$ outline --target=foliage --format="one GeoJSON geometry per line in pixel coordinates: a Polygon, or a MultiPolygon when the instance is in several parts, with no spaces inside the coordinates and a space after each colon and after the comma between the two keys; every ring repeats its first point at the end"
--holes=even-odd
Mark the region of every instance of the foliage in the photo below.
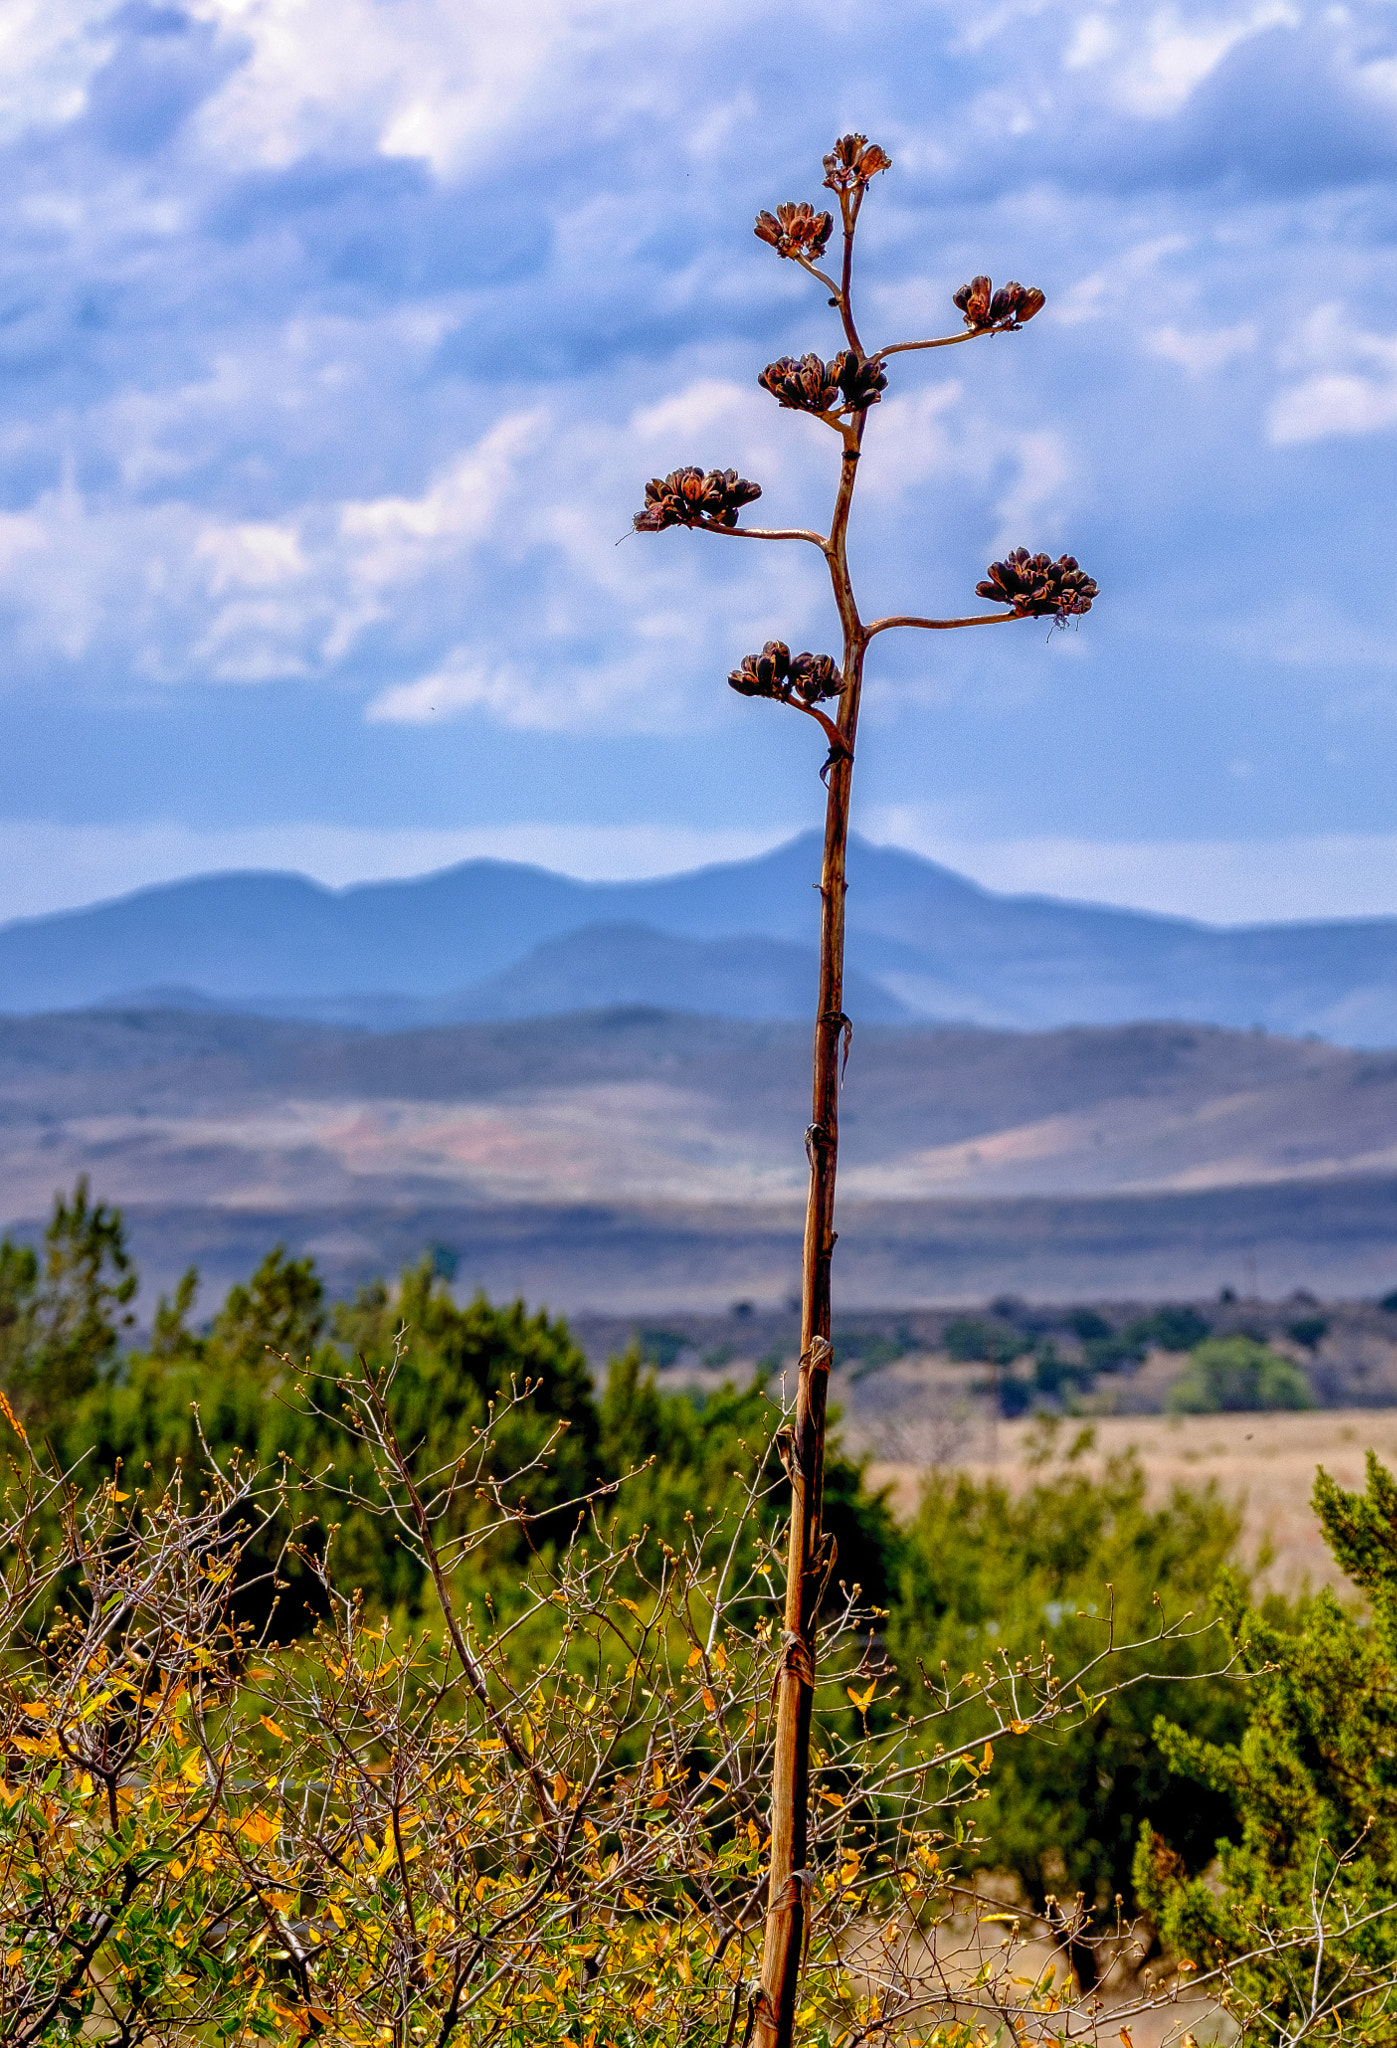
{"type": "Polygon", "coordinates": [[[1301,1410],[1317,1405],[1305,1373],[1291,1361],[1255,1339],[1242,1335],[1206,1339],[1194,1347],[1188,1367],[1169,1389],[1166,1405],[1172,1413],[1211,1413],[1223,1411],[1301,1410]]]}
{"type": "MultiPolygon", "coordinates": [[[[1058,1424],[1038,1424],[1036,1481],[1016,1497],[998,1480],[938,1475],[930,1481],[908,1537],[901,1584],[889,1626],[889,1649],[915,1699],[966,1672],[1034,1655],[1044,1643],[1063,1669],[1076,1668],[1109,1643],[1148,1636],[1192,1613],[1165,1651],[1143,1649],[1121,1663],[1122,1675],[1156,1674],[1119,1692],[1076,1728],[1012,1746],[996,1764],[985,1821],[988,1863],[1013,1870],[1033,1905],[1083,1892],[1092,1907],[1132,1893],[1132,1858],[1140,1824],[1163,1816],[1192,1854],[1210,1846],[1228,1820],[1223,1797],[1172,1770],[1151,1741],[1152,1724],[1167,1702],[1198,1735],[1223,1742],[1241,1733],[1243,1707],[1234,1681],[1216,1674],[1229,1663],[1225,1639],[1207,1626],[1212,1581],[1238,1540],[1239,1516],[1212,1490],[1175,1492],[1157,1509],[1146,1505],[1144,1474],[1134,1453],[1109,1459],[1097,1475],[1085,1468],[1092,1432],[1083,1429],[1059,1459],[1058,1424]]],[[[978,1731],[981,1708],[967,1704],[952,1725],[969,1735],[978,1731]]]]}
{"type": "MultiPolygon", "coordinates": [[[[733,1538],[767,1517],[759,1483],[733,1502],[717,1563],[697,1532],[645,1568],[644,1545],[609,1540],[610,1495],[586,1504],[574,1540],[533,1558],[516,1615],[501,1621],[469,1599],[469,1558],[519,1517],[490,1425],[461,1438],[444,1466],[403,1445],[392,1423],[402,1348],[384,1369],[342,1366],[332,1392],[389,1519],[438,1598],[431,1626],[397,1634],[337,1588],[318,1555],[326,1619],[310,1637],[280,1646],[238,1620],[234,1592],[253,1541],[287,1519],[281,1480],[207,1455],[199,1488],[70,1490],[14,1424],[12,1473],[0,1517],[0,1991],[11,2048],[52,2048],[85,2035],[155,2048],[238,2048],[316,2038],[331,2048],[572,2044],[717,2048],[749,2033],[762,1996],[753,1984],[764,1904],[773,1678],[787,1652],[771,1613],[772,1546],[752,1536],[749,1571],[733,1538]],[[547,1647],[521,1675],[510,1652],[521,1630],[547,1647]]],[[[814,1815],[808,1844],[812,1931],[797,2021],[804,2040],[985,2048],[1008,2011],[1021,2041],[1059,2039],[1065,1986],[1059,1957],[1024,1974],[1023,1940],[964,1890],[962,1871],[995,1745],[1093,1712],[1102,1672],[1088,1667],[1084,1705],[1043,1658],[971,1682],[971,1705],[987,1739],[936,1741],[959,1710],[931,1697],[924,1713],[880,1726],[876,1698],[888,1675],[856,1607],[827,1613],[814,1704],[814,1815]]],[[[309,1375],[306,1414],[326,1386],[309,1375]]]]}
{"type": "Polygon", "coordinates": [[[127,1308],[138,1284],[126,1250],[120,1213],[103,1203],[91,1204],[86,1176],[79,1178],[71,1200],[59,1195],[45,1236],[43,1259],[7,1239],[0,1246],[0,1386],[19,1413],[38,1427],[66,1414],[115,1360],[121,1332],[132,1324],[127,1308]]]}
{"type": "Polygon", "coordinates": [[[1183,1851],[1167,1819],[1144,1833],[1137,1858],[1138,1887],[1174,1952],[1196,1968],[1223,1970],[1223,2000],[1238,2020],[1279,2043],[1387,2044],[1397,2035],[1397,1776],[1397,1684],[1397,1482],[1370,1451],[1365,1493],[1348,1493],[1320,1470],[1313,1498],[1329,1550],[1371,1603],[1366,1622],[1325,1590],[1309,1603],[1297,1627],[1246,1605],[1242,1586],[1231,1586],[1228,1621],[1250,1683],[1247,1726],[1238,1740],[1216,1743],[1171,1721],[1158,1724],[1158,1739],[1172,1766],[1229,1801],[1239,1838],[1217,1843],[1217,1874],[1207,1870],[1208,1850],[1183,1851]]]}

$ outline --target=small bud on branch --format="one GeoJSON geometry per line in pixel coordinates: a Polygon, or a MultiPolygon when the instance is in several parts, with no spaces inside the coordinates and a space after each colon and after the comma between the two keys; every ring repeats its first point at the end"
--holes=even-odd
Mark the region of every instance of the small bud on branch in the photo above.
{"type": "Polygon", "coordinates": [[[979,275],[953,293],[953,302],[963,313],[965,326],[973,333],[988,331],[1013,331],[1031,319],[1045,305],[1045,294],[1037,288],[1030,288],[1013,281],[994,291],[990,278],[979,275]]]}
{"type": "Polygon", "coordinates": [[[778,206],[775,215],[765,209],[758,213],[754,230],[758,237],[773,246],[782,258],[816,261],[823,255],[833,228],[832,216],[826,211],[817,213],[808,202],[787,202],[778,206]]]}
{"type": "Polygon", "coordinates": [[[645,486],[646,507],[632,519],[636,532],[656,532],[675,525],[692,525],[705,521],[728,527],[735,526],[740,508],[762,496],[759,484],[740,477],[735,469],[707,471],[691,465],[672,471],[662,479],[653,479],[645,486]]]}
{"type": "Polygon", "coordinates": [[[1081,570],[1076,559],[1066,554],[1054,561],[1044,553],[1032,555],[1022,546],[990,566],[987,579],[976,585],[977,596],[1011,605],[1014,616],[1055,616],[1060,619],[1088,612],[1098,592],[1098,584],[1081,570]]]}
{"type": "Polygon", "coordinates": [[[838,139],[833,148],[822,160],[826,174],[824,185],[838,193],[864,189],[875,175],[891,167],[891,159],[881,147],[871,143],[862,134],[852,133],[838,139]]]}

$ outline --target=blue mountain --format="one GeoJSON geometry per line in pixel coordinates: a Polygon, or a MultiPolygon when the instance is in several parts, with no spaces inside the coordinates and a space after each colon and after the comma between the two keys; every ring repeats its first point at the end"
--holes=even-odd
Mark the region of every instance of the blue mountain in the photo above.
{"type": "MultiPolygon", "coordinates": [[[[293,874],[230,873],[156,887],[83,909],[0,926],[0,1012],[24,1013],[122,1003],[252,1011],[388,1029],[420,1023],[533,1015],[635,1002],[740,1017],[806,1017],[813,1001],[820,837],[811,832],[755,859],[642,882],[585,883],[525,865],[480,859],[418,879],[330,889],[293,874]]],[[[851,1013],[879,1022],[938,1020],[1027,1029],[1169,1018],[1320,1036],[1351,1045],[1397,1045],[1397,918],[1227,927],[1047,898],[996,894],[910,852],[853,842],[848,905],[851,1013]]]]}

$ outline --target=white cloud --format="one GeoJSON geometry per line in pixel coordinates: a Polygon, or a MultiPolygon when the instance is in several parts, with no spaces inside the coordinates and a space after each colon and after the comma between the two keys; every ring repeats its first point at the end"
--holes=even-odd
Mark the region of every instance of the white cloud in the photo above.
{"type": "Polygon", "coordinates": [[[995,553],[1025,544],[1035,551],[1060,545],[1076,473],[1064,436],[1052,429],[1037,429],[1014,436],[1011,443],[1016,471],[1015,477],[994,508],[999,525],[991,545],[995,553]]]}
{"type": "Polygon", "coordinates": [[[1366,435],[1397,427],[1397,336],[1377,335],[1357,325],[1338,304],[1329,303],[1314,310],[1282,354],[1283,368],[1309,370],[1276,396],[1269,414],[1270,439],[1277,445],[1301,443],[1335,436],[1366,435]]]}
{"type": "Polygon", "coordinates": [[[903,806],[869,810],[859,828],[874,841],[908,846],[997,891],[1057,896],[1230,924],[1323,918],[1397,915],[1397,833],[1339,833],[1251,839],[1097,840],[1065,835],[993,839],[968,835],[931,813],[903,806]]]}
{"type": "Polygon", "coordinates": [[[0,13],[0,138],[7,138],[32,127],[54,125],[71,119],[82,110],[90,78],[108,56],[115,40],[110,30],[111,0],[8,0],[0,13]]]}
{"type": "Polygon", "coordinates": [[[1149,336],[1147,346],[1152,354],[1177,364],[1194,377],[1204,377],[1225,366],[1230,362],[1253,351],[1257,343],[1257,330],[1253,322],[1246,322],[1210,331],[1203,330],[1185,331],[1168,323],[1149,336]]]}
{"type": "Polygon", "coordinates": [[[1174,6],[1157,7],[1144,16],[1133,7],[1109,14],[1099,11],[1085,13],[1077,23],[1065,63],[1068,70],[1100,70],[1111,94],[1122,108],[1138,116],[1159,120],[1175,113],[1233,49],[1258,34],[1277,27],[1298,27],[1304,19],[1300,9],[1286,0],[1256,0],[1253,5],[1200,12],[1174,6]]]}

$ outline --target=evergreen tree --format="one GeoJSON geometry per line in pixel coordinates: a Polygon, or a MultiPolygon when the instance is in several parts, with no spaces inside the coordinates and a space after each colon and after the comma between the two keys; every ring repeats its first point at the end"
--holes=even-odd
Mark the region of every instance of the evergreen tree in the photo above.
{"type": "Polygon", "coordinates": [[[43,1259],[7,1239],[0,1246],[0,1384],[18,1411],[36,1428],[44,1430],[67,1415],[117,1358],[121,1336],[134,1322],[128,1308],[139,1284],[126,1247],[121,1211],[90,1200],[87,1177],[81,1176],[70,1199],[59,1194],[45,1235],[43,1259]]]}
{"type": "Polygon", "coordinates": [[[1215,1870],[1207,1849],[1186,1852],[1166,1817],[1144,1831],[1137,1858],[1137,1887],[1173,1954],[1200,1970],[1226,1968],[1225,2003],[1259,2035],[1286,2043],[1387,2044],[1397,2037],[1397,1481],[1370,1451],[1365,1492],[1348,1493],[1320,1470],[1313,1499],[1330,1552],[1370,1603],[1368,1619],[1325,1590],[1306,1606],[1297,1626],[1249,1605],[1235,1580],[1229,1590],[1229,1621],[1241,1667],[1249,1674],[1247,1726],[1238,1739],[1220,1744],[1162,1719],[1155,1732],[1167,1764],[1228,1801],[1239,1839],[1218,1841],[1215,1870]]]}

